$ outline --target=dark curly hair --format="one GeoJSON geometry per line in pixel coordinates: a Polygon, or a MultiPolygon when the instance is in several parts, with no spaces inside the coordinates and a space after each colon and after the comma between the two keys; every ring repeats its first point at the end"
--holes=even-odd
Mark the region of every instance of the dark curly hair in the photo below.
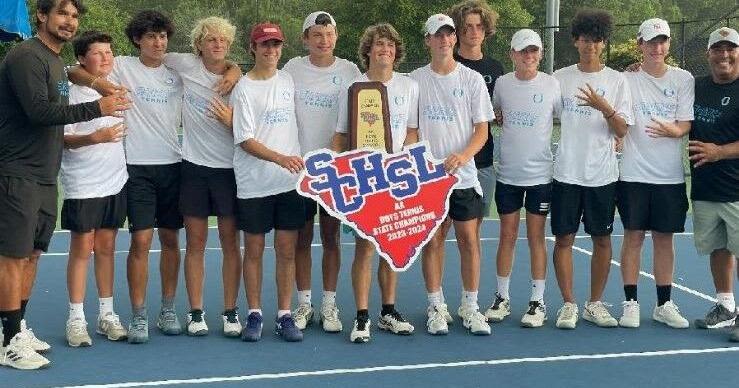
{"type": "Polygon", "coordinates": [[[595,9],[582,9],[575,14],[572,21],[571,32],[572,37],[576,40],[581,36],[585,36],[597,41],[605,41],[609,39],[613,26],[613,18],[611,14],[605,10],[595,9]]]}
{"type": "MultiPolygon", "coordinates": [[[[79,15],[85,14],[87,10],[86,6],[83,4],[82,0],[37,0],[37,12],[46,15],[48,15],[55,6],[63,6],[70,2],[76,9],[79,15]]],[[[35,21],[36,27],[40,26],[40,21],[37,16],[35,21]]]]}
{"type": "Polygon", "coordinates": [[[88,51],[90,46],[95,43],[112,43],[112,39],[110,35],[96,30],[89,31],[85,31],[76,38],[72,41],[75,57],[85,56],[88,51]]]}
{"type": "Polygon", "coordinates": [[[166,32],[169,39],[174,33],[174,25],[170,18],[159,12],[154,10],[144,10],[139,12],[131,19],[126,27],[125,32],[131,43],[138,49],[141,47],[135,42],[135,39],[139,39],[145,34],[149,32],[166,32]]]}

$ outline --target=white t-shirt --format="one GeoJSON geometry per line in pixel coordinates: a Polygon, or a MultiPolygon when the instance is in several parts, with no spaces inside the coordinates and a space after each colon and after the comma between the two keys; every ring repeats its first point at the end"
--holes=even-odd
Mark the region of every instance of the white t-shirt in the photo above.
{"type": "MultiPolygon", "coordinates": [[[[400,152],[404,144],[408,128],[418,128],[418,83],[412,79],[394,71],[392,77],[386,84],[389,112],[389,116],[392,139],[392,146],[393,152],[400,152]]],[[[336,132],[343,133],[348,133],[348,89],[341,92],[340,99],[339,119],[337,125],[336,132]]],[[[369,78],[364,74],[353,81],[355,82],[369,82],[369,78]]]]}
{"type": "Polygon", "coordinates": [[[177,74],[163,65],[156,68],[146,67],[137,57],[117,56],[114,62],[114,68],[109,80],[129,89],[133,104],[132,108],[124,112],[127,129],[125,144],[127,163],[134,165],[159,165],[176,163],[182,160],[177,132],[180,126],[183,88],[181,79],[177,74]]]}
{"type": "Polygon", "coordinates": [[[684,182],[683,157],[683,139],[666,137],[652,138],[646,133],[647,125],[655,125],[651,118],[664,122],[693,121],[694,89],[694,78],[689,72],[669,65],[667,71],[661,78],[656,78],[643,71],[624,73],[630,91],[633,104],[634,124],[630,126],[624,141],[623,157],[621,165],[621,180],[626,181],[659,184],[678,184],[684,182]]]}
{"type": "Polygon", "coordinates": [[[240,143],[253,138],[268,148],[283,155],[296,156],[301,154],[295,115],[294,86],[293,81],[289,74],[279,70],[276,75],[267,80],[252,80],[245,74],[232,91],[231,103],[234,108],[233,122],[235,147],[233,164],[237,187],[237,197],[243,199],[264,197],[294,190],[299,176],[292,173],[275,163],[260,159],[246,152],[240,147],[240,143]]]}
{"type": "MultiPolygon", "coordinates": [[[[77,199],[100,198],[118,194],[125,184],[128,178],[123,142],[104,143],[63,150],[60,175],[64,199],[77,199]]],[[[64,129],[64,135],[86,135],[94,132],[101,128],[113,126],[122,122],[122,119],[108,116],[85,122],[66,125],[64,129]]],[[[70,85],[69,104],[78,104],[97,100],[102,96],[91,88],[74,85],[70,85]]]]}
{"type": "Polygon", "coordinates": [[[580,71],[576,64],[555,71],[554,76],[560,83],[563,104],[561,116],[561,135],[555,160],[553,178],[560,182],[591,187],[603,186],[615,182],[618,178],[619,174],[615,148],[615,133],[611,130],[601,112],[588,106],[579,106],[581,100],[575,97],[582,94],[578,88],[586,88],[587,83],[609,102],[618,115],[624,118],[627,124],[633,124],[630,95],[625,79],[622,74],[608,67],[597,72],[589,73],[580,71]]]}
{"type": "MultiPolygon", "coordinates": [[[[492,121],[495,117],[485,82],[481,74],[457,62],[455,69],[447,75],[440,75],[431,70],[430,64],[411,72],[409,76],[419,83],[419,138],[429,142],[431,153],[438,159],[445,159],[452,153],[460,153],[468,146],[474,132],[474,124],[492,121]]],[[[474,188],[481,196],[482,192],[473,157],[457,170],[456,174],[460,179],[454,189],[474,188]]]]}
{"type": "Polygon", "coordinates": [[[295,106],[302,154],[322,148],[330,148],[332,136],[336,127],[339,107],[339,95],[341,91],[346,90],[353,80],[362,75],[355,64],[345,59],[337,58],[331,66],[325,67],[319,67],[312,64],[307,56],[291,58],[282,69],[291,75],[295,84],[295,106]]]}
{"type": "Polygon", "coordinates": [[[501,136],[498,148],[500,152],[497,180],[506,184],[518,186],[532,186],[550,183],[552,179],[553,160],[551,149],[551,140],[553,125],[553,117],[559,116],[561,108],[561,93],[559,83],[555,78],[545,73],[539,72],[532,80],[519,80],[512,71],[502,76],[496,81],[493,99],[494,108],[502,113],[503,123],[501,136]]]}
{"type": "MultiPolygon", "coordinates": [[[[164,65],[176,71],[181,78],[184,86],[184,99],[182,111],[183,140],[182,145],[182,158],[194,164],[214,168],[233,168],[233,137],[230,129],[208,114],[208,108],[214,98],[221,98],[213,89],[214,85],[223,77],[207,70],[199,56],[187,53],[168,53],[164,59],[164,65]]],[[[221,100],[228,102],[230,96],[225,96],[221,100]]]]}

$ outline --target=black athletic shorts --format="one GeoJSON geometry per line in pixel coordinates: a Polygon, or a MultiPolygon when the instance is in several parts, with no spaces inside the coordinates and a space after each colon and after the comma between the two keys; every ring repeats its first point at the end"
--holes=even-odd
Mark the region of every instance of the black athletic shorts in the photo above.
{"type": "Polygon", "coordinates": [[[181,163],[175,163],[166,165],[127,165],[129,177],[127,184],[127,211],[130,232],[149,229],[156,227],[168,229],[181,229],[183,225],[183,219],[179,209],[179,200],[181,163]]]}
{"type": "Polygon", "coordinates": [[[69,199],[64,200],[61,213],[61,228],[67,230],[78,233],[84,233],[99,229],[117,229],[123,227],[126,217],[127,198],[125,186],[118,194],[99,198],[69,199]]]}
{"type": "Polygon", "coordinates": [[[180,209],[183,216],[188,216],[204,218],[211,216],[234,216],[236,212],[236,184],[233,168],[213,168],[199,165],[183,160],[182,165],[179,199],[180,209]]]}
{"type": "Polygon", "coordinates": [[[552,183],[530,186],[518,186],[506,184],[497,180],[495,191],[495,201],[498,214],[508,214],[518,212],[524,205],[527,212],[534,214],[546,216],[550,210],[552,183]]]}
{"type": "Polygon", "coordinates": [[[251,234],[265,234],[273,229],[282,230],[297,230],[302,229],[305,224],[305,213],[303,197],[298,194],[295,190],[259,198],[237,199],[237,220],[239,229],[251,234]]]}
{"type": "Polygon", "coordinates": [[[551,227],[553,234],[557,236],[577,233],[581,219],[584,224],[586,233],[592,236],[606,236],[612,234],[615,209],[615,200],[616,182],[602,186],[592,187],[563,183],[555,180],[552,184],[551,227]]]}
{"type": "Polygon", "coordinates": [[[448,216],[455,221],[466,221],[483,217],[483,203],[482,196],[475,191],[473,187],[466,189],[457,189],[453,190],[449,200],[449,209],[448,216]]]}
{"type": "Polygon", "coordinates": [[[330,216],[328,212],[313,199],[307,197],[303,197],[305,209],[305,222],[313,221],[320,210],[321,215],[330,216]]]}
{"type": "Polygon", "coordinates": [[[57,185],[44,185],[24,178],[0,176],[0,255],[13,258],[28,258],[35,249],[46,251],[48,247],[56,225],[57,213],[57,185]]]}
{"type": "Polygon", "coordinates": [[[625,229],[632,230],[647,230],[665,233],[682,233],[684,229],[688,207],[688,201],[685,183],[673,184],[655,184],[619,181],[617,187],[617,207],[625,229]]]}

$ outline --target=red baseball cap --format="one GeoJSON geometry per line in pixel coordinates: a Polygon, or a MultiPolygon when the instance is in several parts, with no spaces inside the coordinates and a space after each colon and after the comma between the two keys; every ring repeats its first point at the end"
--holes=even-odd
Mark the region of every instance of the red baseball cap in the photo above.
{"type": "Polygon", "coordinates": [[[261,23],[254,26],[251,31],[250,38],[251,43],[261,43],[270,40],[277,40],[283,42],[285,39],[279,25],[270,23],[261,23]]]}

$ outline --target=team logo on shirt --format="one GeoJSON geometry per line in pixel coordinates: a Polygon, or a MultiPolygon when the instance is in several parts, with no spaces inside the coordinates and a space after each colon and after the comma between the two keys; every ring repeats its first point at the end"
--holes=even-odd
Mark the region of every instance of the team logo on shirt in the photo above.
{"type": "Polygon", "coordinates": [[[665,88],[663,91],[664,96],[668,97],[673,97],[675,94],[675,90],[670,88],[665,88]]]}
{"type": "Polygon", "coordinates": [[[57,91],[59,92],[60,96],[67,97],[69,96],[69,83],[64,81],[59,81],[57,84],[57,91]]]}
{"type": "Polygon", "coordinates": [[[405,97],[403,96],[396,96],[394,99],[394,101],[395,105],[400,106],[401,106],[405,104],[405,97]]]}
{"type": "Polygon", "coordinates": [[[288,102],[292,99],[292,95],[290,91],[286,90],[284,90],[283,92],[282,90],[281,96],[283,101],[288,102]]]}
{"type": "Polygon", "coordinates": [[[460,88],[454,88],[452,92],[453,96],[457,97],[458,98],[462,98],[464,95],[464,90],[460,88]]]}
{"type": "Polygon", "coordinates": [[[487,84],[491,84],[493,82],[493,78],[492,75],[488,74],[484,75],[483,74],[483,78],[486,83],[487,84]]]}
{"type": "Polygon", "coordinates": [[[165,84],[169,85],[173,85],[175,82],[174,78],[170,78],[172,77],[165,79],[165,84]]]}
{"type": "Polygon", "coordinates": [[[731,97],[727,96],[722,98],[721,103],[722,106],[726,106],[729,105],[730,101],[731,101],[731,97]]]}
{"type": "Polygon", "coordinates": [[[605,90],[599,87],[597,88],[596,89],[596,94],[600,95],[600,96],[604,97],[606,92],[605,90]]]}
{"type": "Polygon", "coordinates": [[[332,83],[335,85],[339,86],[341,85],[343,80],[341,76],[337,75],[334,75],[332,79],[332,83]]]}
{"type": "Polygon", "coordinates": [[[543,94],[539,93],[535,93],[532,98],[534,103],[542,103],[543,101],[543,94]]]}
{"type": "Polygon", "coordinates": [[[403,271],[409,268],[421,251],[447,216],[451,192],[458,179],[444,170],[443,161],[434,159],[428,149],[428,144],[424,142],[413,145],[401,152],[389,154],[379,150],[365,149],[349,151],[339,154],[324,149],[308,153],[305,157],[305,170],[301,173],[296,188],[299,194],[314,199],[332,215],[353,228],[359,236],[372,242],[380,255],[397,271],[403,271]]]}

